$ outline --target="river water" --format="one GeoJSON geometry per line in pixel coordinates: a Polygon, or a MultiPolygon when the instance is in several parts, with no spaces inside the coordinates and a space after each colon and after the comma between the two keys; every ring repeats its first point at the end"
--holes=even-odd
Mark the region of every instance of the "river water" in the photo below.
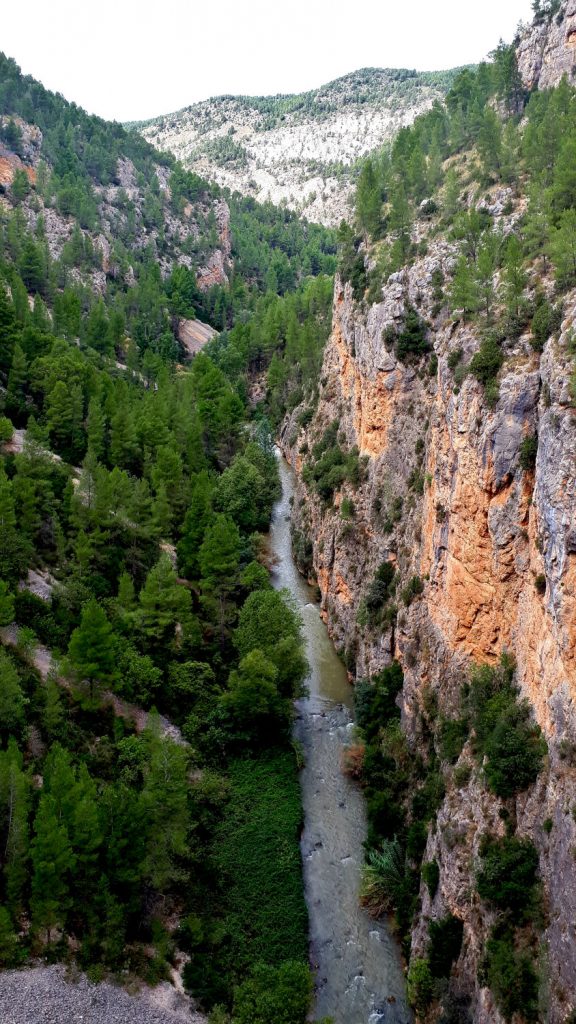
{"type": "Polygon", "coordinates": [[[313,592],[296,569],[291,550],[290,525],[290,499],[294,491],[293,472],[281,457],[279,463],[283,493],[275,508],[271,530],[271,549],[276,561],[272,572],[274,586],[291,591],[302,616],[310,673],[307,698],[299,701],[295,735],[304,747],[305,763],[301,778],[305,825],[301,842],[306,900],[309,912],[311,960],[316,970],[316,1018],[331,1016],[336,1024],[407,1024],[412,1019],[405,1000],[405,986],[399,951],[385,923],[377,923],[360,908],[358,896],[367,819],[361,790],[341,772],[342,750],[353,729],[352,689],[323,622],[313,592]]]}

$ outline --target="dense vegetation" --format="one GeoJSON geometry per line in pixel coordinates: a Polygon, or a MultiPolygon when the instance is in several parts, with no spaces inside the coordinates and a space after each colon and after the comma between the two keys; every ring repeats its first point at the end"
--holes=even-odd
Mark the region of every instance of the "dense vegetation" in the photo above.
{"type": "Polygon", "coordinates": [[[269,409],[277,420],[291,390],[303,386],[303,373],[316,371],[329,313],[334,247],[330,234],[276,209],[232,198],[229,282],[202,292],[196,274],[219,244],[218,191],[119,127],[92,117],[43,88],[0,57],[0,145],[14,169],[0,216],[0,624],[6,628],[0,661],[0,965],[22,964],[31,955],[76,960],[92,974],[130,971],[152,982],[166,976],[177,947],[190,955],[185,981],[218,1020],[303,1022],[309,1006],[310,984],[298,838],[301,820],[296,760],[291,744],[292,705],[307,675],[299,619],[287,596],[271,590],[262,541],[280,487],[269,427],[260,414],[252,420],[247,398],[248,377],[261,368],[277,379],[269,409]],[[198,315],[228,330],[187,368],[179,366],[178,319],[198,315]]]}
{"type": "MultiPolygon", "coordinates": [[[[476,779],[498,796],[509,801],[532,784],[542,769],[546,748],[539,729],[529,719],[527,707],[519,699],[514,683],[514,665],[507,655],[498,667],[474,667],[461,691],[461,718],[450,720],[440,715],[431,693],[427,700],[420,725],[421,749],[416,757],[400,727],[399,696],[404,679],[398,663],[356,686],[358,742],[347,750],[347,770],[363,784],[367,801],[369,827],[362,897],[364,905],[374,914],[393,913],[399,933],[407,948],[422,879],[433,900],[441,877],[437,861],[422,862],[429,827],[441,803],[450,778],[459,786],[467,784],[474,771],[470,757],[476,758],[476,779]]],[[[530,1019],[537,987],[533,955],[537,932],[533,930],[540,917],[540,902],[537,884],[538,855],[532,843],[515,835],[512,814],[506,809],[501,813],[509,825],[507,838],[484,835],[476,879],[477,894],[498,914],[482,966],[482,977],[491,988],[506,1019],[517,1009],[530,1019]]],[[[449,916],[429,923],[428,956],[411,960],[408,981],[409,996],[415,1009],[423,1014],[433,1000],[445,992],[452,965],[459,956],[463,933],[462,921],[449,916]]],[[[387,598],[395,573],[380,570],[377,578],[387,598]]],[[[455,845],[460,841],[456,831],[446,841],[455,845]]]]}

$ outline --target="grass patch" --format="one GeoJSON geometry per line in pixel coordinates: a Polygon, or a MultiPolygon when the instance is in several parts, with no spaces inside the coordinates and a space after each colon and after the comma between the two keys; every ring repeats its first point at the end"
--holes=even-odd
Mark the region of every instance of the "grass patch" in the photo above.
{"type": "Polygon", "coordinates": [[[275,965],[284,960],[306,960],[308,953],[308,917],[304,899],[299,839],[302,822],[301,794],[294,756],[290,750],[255,760],[236,760],[231,763],[229,772],[232,794],[225,816],[216,834],[215,845],[215,860],[224,880],[227,908],[225,919],[226,930],[231,936],[230,955],[236,971],[257,961],[275,965]]]}

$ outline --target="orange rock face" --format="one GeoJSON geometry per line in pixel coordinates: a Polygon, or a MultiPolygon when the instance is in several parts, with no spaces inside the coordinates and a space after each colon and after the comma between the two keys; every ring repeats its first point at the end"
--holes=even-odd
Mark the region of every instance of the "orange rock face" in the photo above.
{"type": "Polygon", "coordinates": [[[34,168],[26,165],[15,155],[0,156],[0,185],[9,186],[13,181],[16,170],[20,169],[25,172],[31,184],[34,185],[36,181],[36,173],[34,168]]]}

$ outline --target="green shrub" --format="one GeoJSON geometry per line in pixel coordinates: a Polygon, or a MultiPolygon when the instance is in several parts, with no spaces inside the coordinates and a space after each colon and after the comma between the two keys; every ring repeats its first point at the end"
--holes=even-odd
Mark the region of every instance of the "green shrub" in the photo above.
{"type": "Polygon", "coordinates": [[[396,337],[396,356],[401,361],[405,361],[410,358],[418,358],[427,353],[431,347],[428,337],[428,326],[413,306],[408,305],[403,326],[396,337]]]}
{"type": "Polygon", "coordinates": [[[468,719],[464,718],[452,719],[444,719],[440,721],[439,736],[440,756],[442,760],[447,761],[453,765],[458,759],[469,734],[470,727],[468,719]]]}
{"type": "Polygon", "coordinates": [[[504,357],[501,349],[496,340],[491,335],[482,341],[479,350],[473,357],[470,363],[469,370],[485,388],[494,381],[504,361],[504,357]]]}
{"type": "Polygon", "coordinates": [[[421,873],[424,881],[427,886],[431,900],[434,899],[438,889],[440,878],[440,871],[439,866],[436,860],[433,860],[422,865],[422,869],[421,873]]]}
{"type": "Polygon", "coordinates": [[[409,607],[415,598],[423,593],[424,589],[424,584],[419,576],[413,576],[402,591],[402,599],[405,605],[409,607]]]}
{"type": "Polygon", "coordinates": [[[408,997],[410,1004],[417,1013],[425,1013],[432,1000],[434,987],[434,982],[428,961],[424,959],[411,960],[407,979],[408,997]]]}
{"type": "Polygon", "coordinates": [[[474,749],[479,763],[483,763],[484,771],[490,789],[498,796],[506,798],[524,790],[535,781],[540,771],[547,748],[538,725],[531,720],[529,705],[518,700],[518,693],[513,683],[514,664],[505,654],[498,667],[478,666],[472,671],[470,684],[465,700],[471,715],[471,722],[474,732],[474,749]]]}
{"type": "Polygon", "coordinates": [[[534,908],[534,895],[538,865],[538,854],[531,840],[522,840],[515,837],[496,839],[485,837],[480,848],[481,866],[477,876],[477,887],[480,897],[502,910],[512,910],[517,917],[529,918],[534,908]]]}
{"type": "Polygon", "coordinates": [[[305,1024],[311,1000],[313,987],[311,975],[307,963],[299,961],[286,961],[278,965],[258,964],[252,969],[250,977],[240,985],[236,987],[234,992],[233,1017],[234,1024],[282,1024],[305,1024]]]}
{"type": "Polygon", "coordinates": [[[288,751],[256,760],[237,760],[230,764],[231,798],[215,839],[214,858],[225,882],[227,910],[225,925],[230,938],[229,963],[234,972],[260,961],[274,965],[284,960],[306,960],[308,944],[307,933],[307,910],[303,899],[299,842],[302,814],[298,776],[292,752],[288,751]]]}
{"type": "Polygon", "coordinates": [[[431,973],[434,978],[443,978],[449,976],[453,964],[459,957],[462,945],[463,931],[463,922],[451,914],[441,919],[429,922],[429,937],[428,960],[431,973]]]}
{"type": "Polygon", "coordinates": [[[484,770],[490,789],[497,795],[503,798],[507,798],[526,789],[535,782],[542,768],[543,760],[547,752],[547,746],[538,725],[530,720],[530,706],[525,702],[511,705],[501,714],[493,732],[487,740],[484,748],[487,761],[484,770]]]}
{"type": "Polygon", "coordinates": [[[377,614],[394,593],[396,573],[393,563],[385,561],[379,567],[365,597],[365,603],[369,618],[372,622],[377,616],[377,614]]]}
{"type": "Polygon", "coordinates": [[[447,360],[447,364],[449,369],[453,372],[455,371],[457,366],[461,363],[464,353],[462,348],[458,348],[450,352],[447,360]]]}
{"type": "Polygon", "coordinates": [[[533,471],[536,465],[536,461],[538,449],[538,439],[537,435],[529,435],[524,438],[520,446],[519,457],[519,464],[523,471],[528,472],[533,471]]]}
{"type": "Polygon", "coordinates": [[[403,686],[403,675],[402,670],[398,662],[394,662],[373,678],[371,683],[366,681],[357,684],[355,692],[355,709],[357,725],[362,729],[368,743],[373,741],[377,736],[382,725],[389,721],[400,717],[400,711],[396,702],[397,697],[403,686]]]}
{"type": "Polygon", "coordinates": [[[370,911],[374,916],[378,917],[385,913],[390,913],[396,905],[399,894],[403,887],[405,871],[405,859],[401,844],[396,838],[390,840],[383,840],[380,849],[368,851],[367,860],[363,870],[360,896],[362,905],[370,911]]]}
{"type": "Polygon", "coordinates": [[[536,1021],[538,1016],[538,979],[530,956],[515,949],[513,933],[507,928],[494,930],[486,943],[485,957],[481,968],[481,983],[485,983],[491,989],[499,1009],[507,1022],[511,1020],[515,1013],[521,1013],[525,1021],[536,1021]]]}

